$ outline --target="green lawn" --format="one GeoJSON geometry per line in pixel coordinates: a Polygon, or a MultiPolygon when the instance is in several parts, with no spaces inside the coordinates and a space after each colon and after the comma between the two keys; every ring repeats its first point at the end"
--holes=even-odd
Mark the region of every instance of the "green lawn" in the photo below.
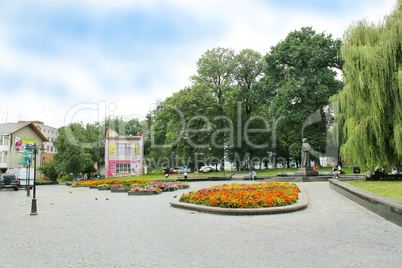
{"type": "MultiPolygon", "coordinates": [[[[279,174],[281,172],[295,172],[299,169],[297,168],[279,168],[277,169],[260,170],[256,170],[257,174],[258,177],[258,175],[263,176],[275,176],[279,174]]],[[[318,172],[332,172],[333,168],[331,167],[323,167],[319,169],[318,168],[318,172]]],[[[352,168],[350,167],[343,167],[342,169],[345,173],[346,174],[353,174],[352,168]]]]}
{"type": "Polygon", "coordinates": [[[402,201],[402,181],[346,181],[346,183],[377,194],[398,200],[402,201]]]}
{"type": "MultiPolygon", "coordinates": [[[[296,172],[299,168],[280,168],[276,169],[272,169],[256,170],[257,176],[275,176],[282,172],[296,172]]],[[[194,179],[198,178],[201,179],[209,177],[218,177],[229,176],[237,171],[226,171],[225,174],[223,172],[219,172],[199,173],[200,174],[193,173],[189,173],[188,178],[194,179]]],[[[146,175],[116,178],[113,178],[113,180],[123,181],[136,179],[153,180],[165,180],[165,174],[148,174],[146,175]]],[[[183,178],[183,174],[170,174],[168,179],[183,178]]],[[[318,169],[318,172],[328,172],[332,171],[332,167],[325,167],[318,169]]],[[[341,169],[347,174],[352,174],[352,168],[348,167],[345,167],[341,169]]],[[[241,172],[249,173],[250,171],[245,170],[241,172]]],[[[39,181],[41,180],[36,180],[39,181]]]]}
{"type": "MultiPolygon", "coordinates": [[[[296,172],[299,168],[280,168],[276,169],[272,169],[256,170],[257,176],[275,176],[282,172],[296,172]]],[[[219,172],[199,173],[200,174],[193,173],[189,173],[189,178],[197,178],[214,177],[218,177],[229,176],[237,171],[226,171],[225,174],[223,172],[219,172]]],[[[159,180],[165,179],[164,175],[152,175],[148,175],[136,176],[127,178],[123,178],[120,180],[136,179],[159,180]]],[[[319,169],[318,168],[318,172],[331,172],[333,167],[324,167],[319,169]]],[[[345,167],[341,169],[347,174],[352,174],[352,168],[348,167],[345,167]]],[[[183,177],[183,174],[170,174],[169,179],[173,179],[177,177],[183,177]]],[[[250,171],[246,170],[241,172],[249,173],[250,171]]]]}
{"type": "MultiPolygon", "coordinates": [[[[148,175],[133,176],[129,177],[113,178],[113,180],[123,181],[130,180],[140,179],[149,180],[166,180],[165,175],[163,174],[153,175],[155,174],[146,174],[148,175]]],[[[198,178],[201,179],[209,177],[223,177],[223,172],[212,172],[208,173],[202,173],[198,174],[194,173],[189,173],[187,178],[196,179],[198,178]]],[[[183,174],[169,174],[169,177],[166,179],[170,179],[183,178],[183,174]]],[[[225,176],[229,176],[234,172],[225,172],[225,176]]]]}

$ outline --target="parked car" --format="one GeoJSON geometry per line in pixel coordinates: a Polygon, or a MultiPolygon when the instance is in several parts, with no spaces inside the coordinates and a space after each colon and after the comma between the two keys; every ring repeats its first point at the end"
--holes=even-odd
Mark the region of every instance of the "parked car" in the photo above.
{"type": "Polygon", "coordinates": [[[185,167],[181,167],[176,170],[180,173],[185,173],[185,172],[189,173],[190,171],[190,169],[185,167]]]}
{"type": "Polygon", "coordinates": [[[15,191],[19,191],[18,190],[20,186],[20,180],[13,174],[2,174],[0,180],[0,189],[7,188],[14,188],[15,191]]]}
{"type": "Polygon", "coordinates": [[[203,167],[202,167],[198,170],[201,172],[207,173],[211,171],[213,169],[211,167],[205,166],[203,167]]]}
{"type": "Polygon", "coordinates": [[[172,169],[169,170],[169,174],[178,174],[179,173],[178,170],[172,168],[172,169]]]}

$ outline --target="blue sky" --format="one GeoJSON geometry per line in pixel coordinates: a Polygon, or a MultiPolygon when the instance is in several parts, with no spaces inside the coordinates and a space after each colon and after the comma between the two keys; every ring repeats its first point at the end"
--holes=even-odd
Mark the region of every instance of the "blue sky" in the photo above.
{"type": "Polygon", "coordinates": [[[22,120],[39,120],[50,126],[59,127],[72,122],[91,122],[102,120],[106,116],[122,116],[128,119],[134,117],[143,118],[158,100],[162,100],[190,84],[189,77],[196,73],[196,62],[206,50],[218,47],[232,48],[237,52],[247,47],[265,55],[271,47],[285,38],[289,32],[309,25],[318,32],[325,32],[341,39],[344,30],[354,21],[365,19],[377,22],[390,12],[395,3],[394,0],[308,0],[304,1],[292,0],[122,0],[44,0],[28,1],[22,0],[0,1],[0,123],[22,120]]]}

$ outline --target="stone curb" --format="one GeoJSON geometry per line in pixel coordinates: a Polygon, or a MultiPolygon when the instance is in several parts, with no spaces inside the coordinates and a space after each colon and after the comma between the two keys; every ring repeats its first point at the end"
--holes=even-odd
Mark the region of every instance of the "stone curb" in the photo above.
{"type": "Polygon", "coordinates": [[[336,191],[341,194],[360,205],[382,217],[389,221],[390,221],[401,227],[402,227],[402,201],[397,200],[379,195],[340,181],[336,179],[330,179],[329,184],[330,188],[336,191]]]}
{"type": "Polygon", "coordinates": [[[178,208],[198,211],[199,212],[224,215],[234,215],[238,216],[255,215],[262,215],[273,214],[286,213],[298,211],[307,208],[308,204],[308,198],[303,188],[299,187],[300,190],[299,195],[299,199],[297,203],[292,205],[264,208],[227,208],[213,207],[194,204],[184,203],[178,201],[170,202],[171,206],[178,208]]]}
{"type": "Polygon", "coordinates": [[[55,185],[60,184],[56,181],[48,181],[44,182],[36,182],[36,185],[55,185]]]}

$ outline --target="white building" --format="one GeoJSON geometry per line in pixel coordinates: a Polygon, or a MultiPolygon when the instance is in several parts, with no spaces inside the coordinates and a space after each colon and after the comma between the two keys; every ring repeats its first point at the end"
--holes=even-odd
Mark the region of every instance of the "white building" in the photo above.
{"type": "Polygon", "coordinates": [[[105,146],[105,165],[106,173],[104,177],[109,178],[127,176],[139,175],[143,174],[144,155],[143,140],[142,133],[138,136],[122,136],[118,135],[116,131],[108,129],[106,133],[105,146]]]}

